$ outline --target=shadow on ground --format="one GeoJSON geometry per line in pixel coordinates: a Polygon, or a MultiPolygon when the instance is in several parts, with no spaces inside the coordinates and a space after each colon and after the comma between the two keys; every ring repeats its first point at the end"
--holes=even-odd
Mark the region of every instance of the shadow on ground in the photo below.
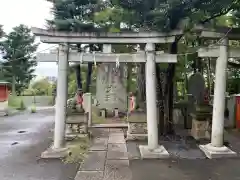
{"type": "Polygon", "coordinates": [[[177,160],[130,160],[130,167],[132,171],[133,179],[131,180],[191,180],[240,180],[240,173],[239,169],[240,165],[240,159],[232,159],[210,160],[192,160],[181,159],[177,160]]]}

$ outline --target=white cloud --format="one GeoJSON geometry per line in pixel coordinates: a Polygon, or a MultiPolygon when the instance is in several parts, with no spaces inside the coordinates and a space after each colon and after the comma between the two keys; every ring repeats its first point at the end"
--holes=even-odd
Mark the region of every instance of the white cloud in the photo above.
{"type": "MultiPolygon", "coordinates": [[[[46,19],[52,19],[51,10],[52,5],[51,3],[46,1],[47,0],[0,0],[0,24],[3,25],[4,31],[7,33],[11,31],[13,27],[17,26],[20,24],[24,24],[30,27],[34,27],[45,28],[46,24],[46,19]]],[[[57,74],[56,67],[55,63],[39,63],[36,72],[37,75],[50,76],[56,76],[57,74]]],[[[43,44],[43,43],[39,46],[38,50],[39,52],[53,45],[43,44]]]]}

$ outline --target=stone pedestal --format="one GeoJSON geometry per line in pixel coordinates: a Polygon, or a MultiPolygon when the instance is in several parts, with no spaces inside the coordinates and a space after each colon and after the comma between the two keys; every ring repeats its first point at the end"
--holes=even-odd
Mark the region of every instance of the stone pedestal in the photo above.
{"type": "Polygon", "coordinates": [[[143,145],[139,146],[139,148],[142,160],[143,159],[164,159],[169,158],[169,154],[167,150],[164,147],[164,146],[159,145],[157,148],[153,149],[149,149],[149,147],[147,146],[141,146],[143,145]]]}
{"type": "Polygon", "coordinates": [[[70,125],[70,126],[73,131],[74,127],[75,125],[76,127],[76,132],[82,134],[87,134],[88,132],[88,113],[82,112],[74,112],[72,113],[67,115],[66,125],[70,125]]]}
{"type": "Polygon", "coordinates": [[[68,154],[68,150],[70,149],[66,148],[53,148],[53,146],[52,146],[45,151],[41,153],[41,158],[44,159],[57,159],[66,157],[68,154]]]}
{"type": "Polygon", "coordinates": [[[192,125],[191,134],[196,140],[205,139],[209,139],[209,141],[211,136],[210,129],[210,122],[207,120],[200,120],[200,121],[194,118],[192,120],[192,125]]]}
{"type": "Polygon", "coordinates": [[[128,118],[128,127],[127,136],[127,140],[146,140],[147,138],[147,132],[148,134],[147,125],[146,114],[143,112],[134,112],[130,114],[128,118]]]}
{"type": "Polygon", "coordinates": [[[236,157],[237,155],[237,153],[229,149],[228,147],[224,146],[219,147],[215,147],[210,144],[206,144],[208,145],[200,145],[199,147],[205,154],[209,159],[219,158],[228,157],[228,158],[231,157],[236,157]]]}
{"type": "Polygon", "coordinates": [[[196,105],[195,110],[195,112],[190,114],[190,115],[192,118],[192,123],[191,134],[196,140],[205,139],[209,139],[210,141],[211,135],[211,126],[212,110],[212,106],[211,106],[207,104],[203,104],[201,105],[196,105]]]}

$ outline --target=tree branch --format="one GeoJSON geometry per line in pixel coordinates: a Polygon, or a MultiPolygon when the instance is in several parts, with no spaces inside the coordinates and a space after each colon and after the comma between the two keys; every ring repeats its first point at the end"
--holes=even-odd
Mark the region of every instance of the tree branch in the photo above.
{"type": "Polygon", "coordinates": [[[225,15],[230,11],[232,10],[234,5],[236,4],[234,3],[232,3],[230,7],[212,16],[202,21],[199,22],[202,24],[204,24],[212,20],[213,19],[214,19],[220,16],[225,15]]]}
{"type": "Polygon", "coordinates": [[[235,68],[240,68],[240,64],[228,61],[228,65],[229,65],[235,68]]]}

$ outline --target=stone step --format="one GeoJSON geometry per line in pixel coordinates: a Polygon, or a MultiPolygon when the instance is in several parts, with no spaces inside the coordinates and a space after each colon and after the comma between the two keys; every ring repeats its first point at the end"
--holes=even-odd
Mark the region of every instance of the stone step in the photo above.
{"type": "Polygon", "coordinates": [[[113,124],[95,124],[90,127],[91,128],[128,128],[128,124],[126,123],[121,123],[115,124],[117,123],[113,124]]]}

